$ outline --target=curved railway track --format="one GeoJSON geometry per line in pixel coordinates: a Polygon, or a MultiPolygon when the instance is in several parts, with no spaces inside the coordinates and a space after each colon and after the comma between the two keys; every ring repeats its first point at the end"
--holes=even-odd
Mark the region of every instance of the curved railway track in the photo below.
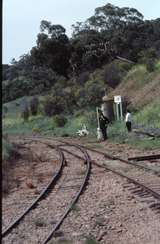
{"type": "Polygon", "coordinates": [[[60,155],[60,165],[58,170],[56,174],[53,174],[53,176],[49,183],[48,184],[45,188],[40,194],[32,203],[26,210],[7,227],[2,233],[2,238],[4,237],[12,231],[12,229],[16,227],[20,222],[31,210],[35,208],[39,201],[43,199],[49,191],[49,190],[53,189],[53,188],[60,176],[62,172],[65,162],[64,156],[62,151],[57,148],[58,151],[60,155]]]}
{"type": "MultiPolygon", "coordinates": [[[[147,167],[139,165],[129,161],[122,159],[118,157],[112,156],[107,153],[77,144],[67,142],[53,139],[48,137],[44,139],[45,138],[39,137],[35,138],[29,137],[25,140],[31,140],[46,144],[49,147],[54,148],[56,147],[60,154],[61,160],[61,167],[63,167],[65,163],[64,155],[63,155],[62,151],[71,155],[79,159],[84,161],[86,166],[86,172],[82,184],[79,189],[74,198],[69,205],[69,206],[65,212],[62,216],[57,222],[42,243],[45,244],[53,237],[55,233],[59,228],[70,211],[72,210],[73,206],[77,201],[80,195],[83,191],[85,186],[86,186],[92,164],[111,172],[124,178],[127,179],[128,185],[127,183],[126,187],[133,192],[132,193],[144,198],[147,199],[149,198],[152,203],[149,207],[157,211],[155,212],[160,214],[160,180],[158,176],[158,172],[147,167]],[[88,152],[92,152],[92,158],[94,153],[104,156],[102,162],[95,162],[98,160],[91,160],[90,156],[89,156],[88,152]],[[74,148],[73,147],[78,149],[84,156],[83,157],[76,153],[71,151],[70,148],[74,148]],[[151,175],[151,173],[154,177],[152,177],[153,182],[147,181],[145,180],[146,174],[151,175]],[[136,175],[134,169],[134,175],[133,176],[132,169],[136,167],[138,170],[136,175]],[[127,174],[123,173],[127,170],[127,174]],[[138,173],[140,169],[142,173],[138,173]],[[131,168],[126,168],[129,166],[131,168]],[[69,148],[69,150],[65,147],[69,148]],[[123,166],[126,165],[126,167],[123,166]]],[[[3,237],[10,233],[13,228],[16,227],[26,214],[37,205],[37,202],[41,200],[48,192],[43,191],[40,195],[30,207],[30,209],[28,208],[20,219],[15,221],[4,231],[2,235],[3,237]]],[[[53,183],[52,182],[47,191],[49,192],[53,183]]]]}
{"type": "MultiPolygon", "coordinates": [[[[131,165],[140,169],[144,170],[149,171],[158,176],[160,176],[160,169],[159,171],[154,169],[154,168],[138,164],[138,163],[130,161],[131,160],[127,160],[119,157],[113,156],[111,154],[104,152],[103,151],[94,149],[91,147],[85,146],[83,145],[75,144],[82,147],[88,150],[89,151],[97,153],[104,156],[105,158],[113,160],[118,160],[123,163],[130,165],[131,165]]],[[[36,138],[33,136],[29,137],[26,137],[26,140],[31,139],[33,139],[37,141],[37,140],[42,139],[43,141],[46,140],[50,140],[51,143],[55,142],[55,141],[59,143],[62,143],[71,144],[67,142],[66,141],[53,139],[53,137],[48,137],[36,136],[36,138]]]]}
{"type": "MultiPolygon", "coordinates": [[[[155,170],[151,168],[141,165],[137,164],[137,163],[126,160],[119,157],[113,156],[105,152],[100,151],[89,147],[77,144],[73,144],[79,146],[89,151],[102,155],[107,159],[112,160],[112,161],[110,165],[106,164],[98,164],[93,161],[92,160],[92,164],[96,164],[97,166],[102,167],[122,177],[127,179],[128,181],[136,186],[133,189],[132,193],[137,194],[142,197],[148,198],[153,197],[159,201],[154,202],[154,198],[153,200],[153,204],[149,206],[154,209],[158,212],[160,212],[160,181],[159,177],[160,175],[160,171],[155,170]],[[122,170],[120,171],[117,170],[117,166],[114,162],[120,161],[120,163],[126,165],[124,164],[131,166],[131,170],[132,169],[136,168],[141,170],[141,171],[144,175],[139,174],[139,170],[136,175],[134,170],[134,177],[131,173],[131,175],[126,175],[122,170]],[[150,178],[151,173],[156,175],[155,176],[154,178],[152,177],[153,182],[147,181],[146,179],[150,178]],[[115,164],[115,168],[113,167],[115,164]]],[[[61,144],[57,146],[62,146],[65,144],[69,146],[73,146],[74,145],[72,144],[62,140],[57,140],[57,142],[61,143],[61,144]]],[[[56,141],[50,137],[45,138],[51,141],[51,142],[56,141]]],[[[129,171],[127,167],[127,171],[129,171]]]]}
{"type": "MultiPolygon", "coordinates": [[[[157,213],[160,213],[160,183],[159,172],[155,171],[152,172],[150,168],[136,164],[133,163],[126,160],[124,160],[118,157],[113,157],[110,155],[106,153],[93,149],[83,146],[86,150],[94,152],[104,156],[106,158],[113,161],[109,161],[102,164],[97,163],[94,161],[92,161],[92,164],[94,164],[98,166],[98,167],[102,167],[109,171],[113,172],[115,174],[127,179],[128,182],[134,184],[135,187],[127,186],[131,190],[133,194],[139,195],[140,197],[149,198],[152,203],[150,206],[154,211],[155,209],[157,213]],[[144,172],[140,173],[139,170],[136,175],[135,170],[134,171],[134,175],[132,172],[132,168],[133,170],[135,166],[143,171],[147,171],[148,172],[144,172]],[[121,161],[120,162],[130,166],[130,170],[127,165],[127,167],[121,166],[123,165],[118,166],[117,161],[121,161]],[[152,178],[151,175],[149,171],[151,171],[151,172],[157,174],[153,177],[152,178]],[[129,174],[127,174],[123,172],[127,169],[128,173],[129,174]]],[[[67,143],[68,145],[71,143],[67,143]]]]}
{"type": "MultiPolygon", "coordinates": [[[[160,171],[155,170],[151,168],[123,159],[119,157],[111,156],[110,154],[85,146],[82,145],[69,143],[65,141],[61,140],[55,140],[60,143],[62,143],[57,146],[64,146],[64,144],[68,145],[69,146],[79,146],[89,151],[102,155],[106,158],[104,159],[109,159],[110,164],[107,163],[103,164],[98,164],[92,160],[92,164],[96,164],[97,166],[102,167],[122,177],[127,179],[128,182],[134,184],[135,186],[136,187],[132,187],[128,186],[129,189],[131,189],[133,194],[136,194],[140,196],[145,198],[149,198],[152,204],[150,206],[152,209],[159,213],[160,211],[160,178],[159,180],[160,171]],[[121,162],[120,168],[121,169],[117,170],[118,164],[117,166],[117,162],[121,162]],[[127,171],[125,170],[130,171],[131,174],[127,174],[122,171],[127,171]],[[141,171],[137,170],[136,174],[134,168],[140,169],[141,171]],[[151,178],[151,174],[155,175],[156,176],[151,178]],[[134,172],[132,175],[132,173],[132,168],[134,172]],[[122,165],[126,165],[127,167],[122,166],[122,165]],[[128,166],[130,166],[130,169],[128,169],[128,166]],[[152,182],[150,179],[152,178],[152,182]]],[[[47,139],[51,142],[56,141],[52,139],[54,138],[47,137],[46,139],[47,139]]]]}
{"type": "MultiPolygon", "coordinates": [[[[82,193],[87,183],[89,177],[91,165],[90,158],[88,154],[84,149],[79,146],[76,146],[77,150],[78,148],[84,156],[84,158],[82,157],[81,159],[85,162],[86,168],[85,175],[81,184],[79,188],[71,202],[65,212],[50,231],[50,232],[43,242],[42,241],[43,244],[48,243],[48,242],[52,237],[57,230],[58,230],[60,226],[63,222],[66,217],[72,209],[74,205],[75,204],[82,193]]],[[[61,149],[57,147],[56,147],[60,154],[61,161],[59,170],[56,175],[52,179],[45,189],[44,189],[34,202],[29,206],[21,216],[17,218],[14,222],[10,224],[6,230],[2,233],[2,237],[4,237],[8,235],[12,230],[14,228],[16,228],[21,221],[31,210],[37,206],[37,203],[45,197],[48,197],[46,196],[49,192],[49,191],[53,189],[53,184],[55,184],[59,178],[62,173],[63,166],[65,165],[65,160],[64,155],[61,149]]],[[[55,146],[45,143],[46,144],[50,147],[53,148],[55,148],[55,146]]]]}

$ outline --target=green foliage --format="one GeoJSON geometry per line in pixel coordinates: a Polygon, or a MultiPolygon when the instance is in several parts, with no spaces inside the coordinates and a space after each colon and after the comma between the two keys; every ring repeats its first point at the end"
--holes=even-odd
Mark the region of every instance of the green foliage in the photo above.
{"type": "Polygon", "coordinates": [[[85,87],[86,95],[87,105],[90,105],[95,106],[101,103],[102,96],[104,95],[104,87],[102,82],[100,81],[94,80],[90,80],[86,82],[85,87]]]}
{"type": "Polygon", "coordinates": [[[6,114],[8,111],[7,105],[6,107],[4,104],[3,109],[4,114],[6,114]]]}
{"type": "Polygon", "coordinates": [[[87,238],[86,236],[85,244],[97,244],[97,243],[96,239],[92,236],[88,236],[87,238]]]}
{"type": "Polygon", "coordinates": [[[140,62],[144,63],[145,64],[146,64],[147,71],[149,72],[153,72],[155,69],[155,59],[157,58],[156,49],[154,48],[149,48],[149,49],[141,51],[139,54],[139,58],[140,62]]]}
{"type": "Polygon", "coordinates": [[[12,153],[13,146],[12,145],[7,139],[3,138],[2,139],[2,160],[4,161],[9,160],[10,157],[12,153]]]}
{"type": "Polygon", "coordinates": [[[80,106],[80,108],[86,106],[87,102],[87,95],[85,89],[81,87],[79,89],[78,86],[76,90],[75,88],[75,94],[74,92],[76,102],[79,108],[80,106]]]}
{"type": "Polygon", "coordinates": [[[156,59],[157,55],[156,54],[156,49],[154,48],[149,48],[149,49],[141,51],[138,56],[139,56],[139,61],[145,64],[148,59],[154,59],[152,60],[156,59]]]}
{"type": "Polygon", "coordinates": [[[134,83],[135,88],[137,89],[143,87],[144,85],[145,84],[150,81],[150,76],[149,78],[148,73],[146,69],[145,65],[135,65],[135,67],[134,65],[130,71],[129,69],[129,71],[126,76],[125,75],[124,81],[127,81],[132,80],[134,83]]]}
{"type": "Polygon", "coordinates": [[[150,104],[149,104],[142,109],[142,110],[135,114],[135,119],[136,123],[143,124],[147,127],[151,127],[160,128],[160,102],[159,100],[160,99],[156,100],[150,104]]]}
{"type": "Polygon", "coordinates": [[[30,109],[31,113],[33,116],[37,115],[38,111],[38,109],[39,101],[37,97],[33,97],[30,102],[30,109]]]}
{"type": "Polygon", "coordinates": [[[86,72],[82,72],[81,75],[80,73],[76,80],[77,83],[81,85],[85,84],[87,80],[88,82],[89,78],[89,72],[88,71],[84,71],[86,72]]]}
{"type": "Polygon", "coordinates": [[[55,97],[50,96],[46,96],[44,102],[44,109],[45,115],[49,116],[50,117],[54,115],[62,113],[64,111],[65,107],[64,101],[62,97],[58,96],[53,96],[55,97]]]}
{"type": "Polygon", "coordinates": [[[123,64],[123,65],[119,62],[115,61],[117,62],[113,62],[105,66],[104,69],[103,78],[106,84],[113,88],[115,88],[122,80],[122,79],[126,74],[130,67],[130,65],[123,64]]]}
{"type": "Polygon", "coordinates": [[[155,69],[155,61],[152,59],[148,59],[146,62],[146,67],[148,72],[153,72],[155,69]]]}
{"type": "Polygon", "coordinates": [[[136,148],[144,150],[150,150],[159,149],[160,147],[160,139],[156,139],[152,140],[151,138],[138,138],[131,136],[133,137],[128,138],[128,139],[127,143],[135,147],[136,148]]]}
{"type": "Polygon", "coordinates": [[[26,105],[21,113],[21,116],[25,122],[27,122],[29,118],[30,114],[29,113],[29,109],[27,105],[26,105]]]}
{"type": "Polygon", "coordinates": [[[40,217],[36,218],[38,219],[34,219],[36,220],[34,221],[36,226],[39,227],[41,227],[46,226],[46,222],[45,219],[44,219],[40,217]]]}
{"type": "Polygon", "coordinates": [[[123,8],[109,4],[96,8],[94,15],[90,17],[84,22],[77,22],[73,27],[73,33],[72,38],[68,38],[64,27],[58,24],[53,24],[46,20],[42,20],[40,26],[40,32],[37,36],[37,42],[36,46],[32,48],[29,54],[25,54],[20,57],[19,61],[13,60],[12,65],[3,65],[3,81],[2,85],[3,91],[3,101],[6,102],[25,96],[32,96],[38,94],[43,94],[54,89],[58,92],[58,97],[64,96],[66,110],[72,113],[73,108],[82,106],[92,103],[95,105],[99,103],[99,98],[102,87],[107,84],[113,88],[117,86],[129,68],[129,64],[119,64],[112,61],[118,56],[128,58],[134,61],[141,60],[146,66],[148,72],[152,72],[155,68],[154,59],[160,57],[160,19],[143,21],[143,16],[137,9],[125,7],[123,8]],[[85,92],[84,98],[73,92],[64,92],[65,88],[70,86],[71,90],[74,89],[68,79],[75,80],[74,86],[79,88],[79,95],[84,88],[85,92]],[[103,77],[92,78],[90,73],[105,66],[103,77]],[[74,99],[76,95],[78,101],[74,99]],[[105,80],[105,83],[100,81],[105,80]]]}
{"type": "Polygon", "coordinates": [[[63,115],[55,115],[54,118],[55,125],[58,127],[64,127],[64,126],[67,122],[66,116],[65,118],[63,115]]]}

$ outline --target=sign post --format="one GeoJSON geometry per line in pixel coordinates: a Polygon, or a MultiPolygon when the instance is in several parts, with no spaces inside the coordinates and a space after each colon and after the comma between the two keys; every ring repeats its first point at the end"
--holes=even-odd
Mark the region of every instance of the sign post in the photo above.
{"type": "Polygon", "coordinates": [[[122,100],[120,95],[116,95],[118,96],[114,96],[114,102],[116,105],[116,114],[117,120],[120,120],[118,119],[123,120],[122,107],[122,100]]]}

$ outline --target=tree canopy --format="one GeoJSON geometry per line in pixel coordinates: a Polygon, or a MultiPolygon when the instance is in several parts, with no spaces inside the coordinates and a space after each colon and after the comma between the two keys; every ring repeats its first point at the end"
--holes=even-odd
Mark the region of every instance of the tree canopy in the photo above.
{"type": "Polygon", "coordinates": [[[3,67],[3,79],[4,81],[3,88],[5,92],[5,101],[7,101],[23,94],[34,94],[43,91],[47,91],[57,83],[63,80],[67,80],[76,78],[76,82],[78,83],[80,79],[77,79],[82,73],[89,72],[93,72],[94,70],[110,63],[118,56],[129,59],[135,62],[139,62],[139,59],[143,60],[142,55],[145,56],[145,52],[151,49],[154,54],[154,58],[160,57],[160,18],[153,20],[143,20],[143,16],[137,9],[125,7],[121,8],[108,3],[106,5],[96,8],[94,14],[83,22],[77,22],[72,26],[73,30],[71,39],[67,36],[65,28],[59,24],[53,24],[47,20],[42,20],[40,24],[40,31],[37,36],[36,46],[32,47],[29,53],[21,56],[19,61],[13,60],[12,65],[3,67]],[[15,96],[10,94],[14,91],[15,96]]]}

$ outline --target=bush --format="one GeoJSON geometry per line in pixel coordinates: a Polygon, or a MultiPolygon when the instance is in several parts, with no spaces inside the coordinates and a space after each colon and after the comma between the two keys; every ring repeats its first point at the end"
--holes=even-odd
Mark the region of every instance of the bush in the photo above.
{"type": "Polygon", "coordinates": [[[139,57],[139,62],[146,64],[146,68],[148,72],[153,72],[155,69],[155,61],[157,57],[156,50],[155,48],[150,48],[146,50],[140,52],[139,57]]]}
{"type": "Polygon", "coordinates": [[[41,132],[39,128],[34,127],[32,130],[32,133],[39,134],[41,132]]]}
{"type": "Polygon", "coordinates": [[[62,115],[58,115],[54,116],[54,121],[56,125],[56,126],[61,127],[62,127],[67,123],[67,119],[62,115]]]}
{"type": "Polygon", "coordinates": [[[113,88],[114,88],[119,84],[129,68],[125,66],[120,65],[117,63],[112,62],[112,63],[109,64],[105,66],[103,76],[103,78],[107,85],[108,85],[113,88]]]}
{"type": "Polygon", "coordinates": [[[8,111],[8,107],[4,105],[3,107],[3,111],[5,115],[8,111]]]}
{"type": "Polygon", "coordinates": [[[76,81],[78,82],[76,83],[81,85],[85,84],[86,81],[89,80],[89,72],[85,71],[87,72],[82,72],[82,73],[78,75],[80,76],[78,76],[76,81]]]}
{"type": "Polygon", "coordinates": [[[148,72],[153,72],[155,69],[155,61],[152,59],[148,59],[146,62],[146,68],[148,72]]]}
{"type": "Polygon", "coordinates": [[[95,106],[101,103],[102,97],[104,94],[104,85],[98,81],[96,80],[91,80],[87,81],[85,85],[86,95],[86,101],[88,105],[92,105],[95,106]]]}
{"type": "Polygon", "coordinates": [[[30,102],[30,107],[31,113],[33,116],[37,115],[38,111],[39,101],[37,97],[33,97],[30,102]]]}
{"type": "Polygon", "coordinates": [[[21,115],[21,116],[24,120],[25,121],[27,122],[29,118],[29,111],[28,106],[25,106],[25,107],[22,112],[21,115]]]}
{"type": "Polygon", "coordinates": [[[56,114],[59,114],[64,111],[65,107],[65,104],[63,98],[59,96],[53,96],[55,97],[50,96],[46,96],[45,98],[44,105],[44,111],[46,115],[50,117],[56,114]]]}
{"type": "Polygon", "coordinates": [[[6,139],[4,138],[2,138],[2,160],[5,160],[3,161],[8,160],[9,160],[11,156],[13,148],[12,144],[6,139]]]}
{"type": "Polygon", "coordinates": [[[85,106],[87,101],[86,98],[86,93],[84,88],[77,88],[77,90],[75,92],[75,96],[76,102],[79,108],[80,107],[84,107],[85,106]]]}

